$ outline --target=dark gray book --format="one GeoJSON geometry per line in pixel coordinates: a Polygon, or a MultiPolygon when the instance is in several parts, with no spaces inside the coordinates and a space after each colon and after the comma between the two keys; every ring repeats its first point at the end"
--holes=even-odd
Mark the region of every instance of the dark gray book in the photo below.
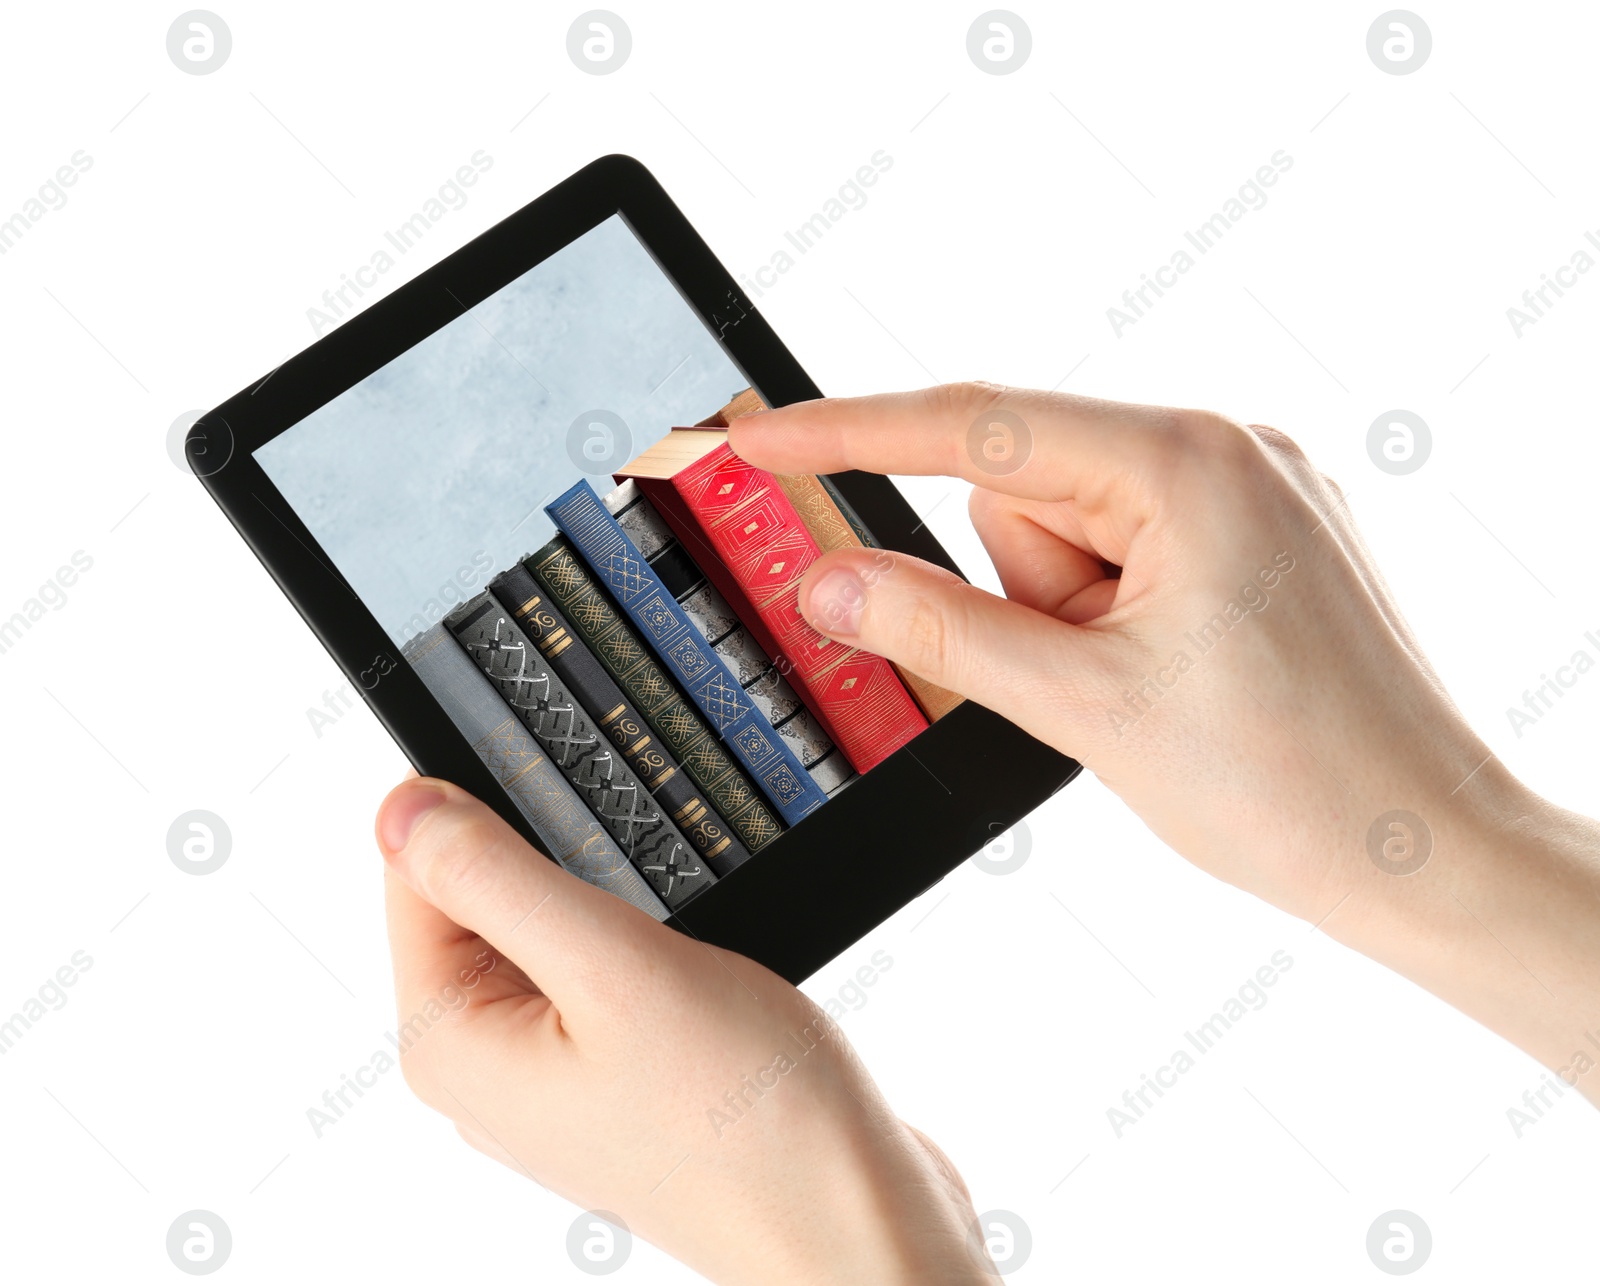
{"type": "Polygon", "coordinates": [[[757,852],[784,830],[784,823],[690,697],[655,658],[655,652],[635,630],[564,536],[558,535],[522,563],[593,654],[751,853],[757,852]]]}
{"type": "Polygon", "coordinates": [[[718,877],[727,875],[751,855],[647,723],[524,565],[518,563],[494,578],[489,587],[568,689],[594,717],[598,727],[718,877]]]}
{"type": "Polygon", "coordinates": [[[503,698],[443,624],[438,624],[405,644],[403,655],[527,820],[548,854],[575,876],[615,894],[659,920],[667,919],[668,910],[512,711],[503,698]]]}
{"type": "Polygon", "coordinates": [[[563,685],[502,603],[485,591],[446,618],[447,626],[641,875],[670,910],[675,910],[715,881],[715,876],[599,728],[593,716],[563,685]]]}

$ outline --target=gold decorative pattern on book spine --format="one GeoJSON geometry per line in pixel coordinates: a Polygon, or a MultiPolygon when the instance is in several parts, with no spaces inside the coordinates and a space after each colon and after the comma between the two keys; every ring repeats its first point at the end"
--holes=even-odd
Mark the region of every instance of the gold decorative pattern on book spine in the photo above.
{"type": "Polygon", "coordinates": [[[784,826],[707,725],[646,650],[570,550],[559,546],[530,561],[575,631],[653,725],[669,751],[752,853],[782,832],[784,826]]]}

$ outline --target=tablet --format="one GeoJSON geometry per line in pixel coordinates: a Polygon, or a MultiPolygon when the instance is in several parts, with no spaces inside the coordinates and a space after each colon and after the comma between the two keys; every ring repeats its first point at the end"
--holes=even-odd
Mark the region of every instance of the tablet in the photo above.
{"type": "MultiPolygon", "coordinates": [[[[599,159],[198,419],[185,441],[190,466],[420,773],[452,781],[485,801],[536,847],[625,897],[640,887],[633,871],[588,861],[609,843],[571,840],[600,832],[583,809],[552,830],[527,791],[541,757],[516,725],[496,724],[518,701],[495,707],[481,685],[457,690],[436,668],[471,629],[486,648],[504,647],[510,611],[485,593],[562,536],[548,507],[586,484],[617,513],[616,474],[678,427],[705,423],[740,396],[778,406],[822,395],[651,174],[631,157],[599,159]]],[[[666,876],[652,870],[653,914],[681,932],[756,959],[794,983],[808,977],[1072,780],[1079,766],[970,700],[955,707],[862,774],[816,772],[825,795],[717,878],[691,855],[666,876]]],[[[888,478],[845,472],[822,481],[866,541],[959,571],[888,478]]]]}

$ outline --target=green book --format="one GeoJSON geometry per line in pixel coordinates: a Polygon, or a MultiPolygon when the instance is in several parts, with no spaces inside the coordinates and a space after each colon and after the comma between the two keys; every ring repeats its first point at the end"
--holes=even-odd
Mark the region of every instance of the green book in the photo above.
{"type": "Polygon", "coordinates": [[[711,727],[654,660],[649,649],[614,606],[564,536],[558,536],[524,561],[573,629],[619,685],[667,749],[752,854],[785,828],[754,785],[723,747],[711,727]]]}

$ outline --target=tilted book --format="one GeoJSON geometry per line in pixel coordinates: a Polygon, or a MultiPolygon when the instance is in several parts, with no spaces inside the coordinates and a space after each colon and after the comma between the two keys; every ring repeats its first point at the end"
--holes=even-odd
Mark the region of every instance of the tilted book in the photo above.
{"type": "MultiPolygon", "coordinates": [[[[773,475],[823,553],[846,548],[883,548],[828,477],[821,475],[778,475],[773,475]]],[[[894,663],[894,668],[930,721],[937,721],[965,699],[894,663]]],[[[735,418],[767,408],[753,389],[745,389],[711,417],[698,422],[697,427],[729,427],[735,418]]]]}
{"type": "Polygon", "coordinates": [[[778,646],[776,656],[789,660],[793,683],[858,772],[866,772],[928,727],[927,721],[886,658],[822,636],[800,615],[797,586],[804,572],[820,557],[820,549],[773,475],[738,458],[727,444],[725,430],[677,428],[618,472],[637,481],[647,499],[670,488],[698,526],[742,592],[747,608],[759,617],[778,646]]]}
{"type": "Polygon", "coordinates": [[[564,536],[558,535],[523,563],[566,617],[568,623],[621,688],[671,753],[752,854],[783,831],[783,824],[747,775],[739,768],[708,723],[653,658],[653,654],[600,587],[564,536]]]}
{"type": "MultiPolygon", "coordinates": [[[[832,509],[848,526],[858,545],[868,548],[881,547],[849,503],[826,475],[776,476],[825,553],[835,546],[823,537],[825,533],[812,524],[811,514],[788,485],[791,480],[813,483],[825,493],[832,509]]],[[[696,427],[728,428],[736,418],[767,409],[766,404],[752,388],[745,388],[711,416],[696,423],[696,427]]]]}
{"type": "Polygon", "coordinates": [[[614,681],[527,568],[518,563],[491,580],[490,589],[510,610],[514,621],[533,642],[558,677],[582,705],[593,714],[595,722],[657,802],[719,877],[730,873],[751,855],[713,808],[614,681]]]}
{"type": "Polygon", "coordinates": [[[569,539],[613,597],[784,818],[791,826],[826,801],[826,796],[746,694],[729,669],[690,621],[675,598],[664,588],[641,553],[601,503],[591,484],[582,480],[544,510],[569,539]]]}
{"type": "Polygon", "coordinates": [[[660,921],[670,914],[521,722],[512,714],[502,697],[442,623],[413,638],[403,649],[403,656],[522,813],[549,854],[569,872],[620,897],[660,921]]]}
{"type": "MultiPolygon", "coordinates": [[[[778,475],[774,476],[823,553],[845,548],[883,548],[833,483],[826,475],[778,475]]],[[[937,721],[965,700],[894,662],[894,668],[930,721],[937,721]]],[[[699,421],[696,427],[728,428],[734,419],[767,408],[758,394],[748,387],[706,420],[699,421]]]]}
{"type": "Polygon", "coordinates": [[[447,626],[635,867],[670,910],[675,910],[715,881],[715,877],[577,700],[561,684],[533,644],[491,593],[485,591],[446,618],[447,626]]]}
{"type": "Polygon", "coordinates": [[[641,551],[664,586],[676,597],[688,615],[779,735],[792,749],[815,780],[830,797],[856,776],[853,768],[820,727],[785,678],[779,665],[759,646],[716,588],[712,586],[673,532],[631,481],[626,481],[601,500],[641,551]]]}

